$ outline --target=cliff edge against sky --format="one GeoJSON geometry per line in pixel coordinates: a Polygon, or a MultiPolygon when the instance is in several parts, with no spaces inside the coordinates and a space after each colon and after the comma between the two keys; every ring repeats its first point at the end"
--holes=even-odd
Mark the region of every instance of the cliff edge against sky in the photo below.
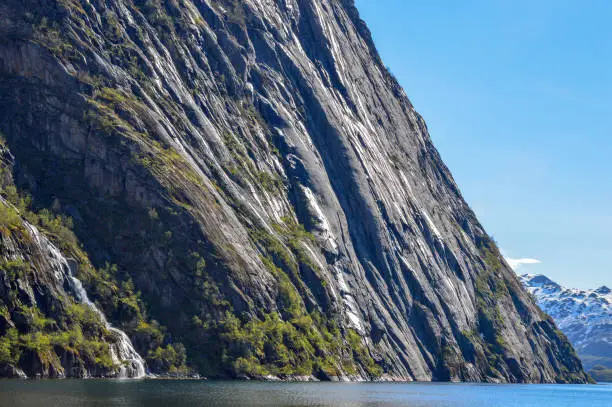
{"type": "MultiPolygon", "coordinates": [[[[211,377],[313,376],[321,378],[530,382],[583,382],[588,380],[570,344],[525,291],[471,211],[432,144],[424,122],[378,56],[368,30],[351,0],[4,0],[0,5],[0,130],[3,134],[3,190],[7,211],[35,222],[74,264],[73,272],[111,323],[126,332],[149,366],[160,372],[192,370],[211,377]]],[[[26,280],[44,287],[48,269],[33,262],[27,273],[12,273],[0,265],[2,320],[0,335],[14,335],[5,365],[23,367],[22,355],[57,364],[56,370],[30,368],[31,374],[70,375],[69,362],[92,367],[71,341],[34,346],[25,339],[32,332],[51,337],[72,323],[66,310],[43,307],[44,298],[65,295],[56,291],[33,296],[28,304],[11,296],[26,280]],[[66,326],[17,322],[22,314],[67,318],[66,326]]],[[[2,261],[29,260],[32,254],[6,249],[11,241],[30,239],[9,226],[2,228],[2,261]]],[[[106,351],[104,330],[84,329],[106,351]]]]}

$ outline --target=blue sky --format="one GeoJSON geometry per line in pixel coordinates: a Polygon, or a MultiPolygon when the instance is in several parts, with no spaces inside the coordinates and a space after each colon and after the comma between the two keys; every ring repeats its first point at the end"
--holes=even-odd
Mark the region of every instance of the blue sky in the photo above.
{"type": "Polygon", "coordinates": [[[540,264],[523,264],[515,271],[545,274],[562,284],[579,288],[591,288],[612,284],[612,114],[612,2],[601,0],[580,1],[552,0],[466,0],[462,1],[356,0],[362,18],[367,22],[383,60],[400,81],[414,105],[426,120],[433,140],[467,200],[489,233],[494,236],[507,257],[536,259],[540,264]]]}

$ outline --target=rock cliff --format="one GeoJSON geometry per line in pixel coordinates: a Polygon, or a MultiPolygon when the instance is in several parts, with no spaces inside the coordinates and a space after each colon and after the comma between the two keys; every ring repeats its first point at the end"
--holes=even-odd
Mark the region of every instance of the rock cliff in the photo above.
{"type": "Polygon", "coordinates": [[[455,380],[525,382],[581,382],[587,379],[570,344],[523,288],[473,214],[431,142],[426,125],[378,56],[368,30],[351,0],[5,0],[0,3],[0,127],[14,161],[11,171],[18,193],[31,196],[30,207],[70,219],[77,245],[92,263],[85,287],[113,324],[124,329],[147,358],[169,368],[161,352],[185,345],[188,364],[202,374],[221,377],[312,376],[323,379],[455,380]],[[118,307],[112,293],[98,288],[108,278],[127,293],[118,307]],[[152,347],[151,325],[166,336],[152,347]]]}

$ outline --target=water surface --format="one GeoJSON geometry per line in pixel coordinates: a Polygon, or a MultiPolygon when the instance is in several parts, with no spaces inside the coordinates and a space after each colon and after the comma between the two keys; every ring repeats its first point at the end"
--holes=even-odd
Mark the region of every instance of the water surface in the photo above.
{"type": "Polygon", "coordinates": [[[145,406],[150,407],[199,406],[290,406],[301,407],[322,406],[371,407],[404,406],[418,407],[465,406],[612,406],[612,385],[515,385],[420,383],[294,383],[187,381],[154,380],[134,381],[88,380],[10,381],[0,381],[0,407],[70,407],[145,406]]]}

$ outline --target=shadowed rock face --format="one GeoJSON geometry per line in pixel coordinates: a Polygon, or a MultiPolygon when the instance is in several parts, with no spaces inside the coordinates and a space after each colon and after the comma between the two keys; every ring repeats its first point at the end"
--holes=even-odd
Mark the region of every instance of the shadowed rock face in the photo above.
{"type": "Polygon", "coordinates": [[[55,206],[75,219],[75,230],[94,263],[114,262],[131,276],[151,314],[186,344],[190,362],[205,374],[231,376],[285,373],[358,379],[451,380],[529,382],[586,381],[586,377],[569,343],[527,295],[466,203],[431,142],[426,125],[379,57],[367,29],[351,0],[231,0],[5,0],[0,6],[0,127],[16,160],[15,175],[19,188],[29,191],[40,205],[55,206]],[[279,338],[286,349],[277,349],[266,327],[266,339],[255,341],[249,321],[266,321],[276,314],[285,330],[311,343],[304,348],[279,338]],[[291,371],[299,355],[309,355],[318,362],[291,371]]]}
{"type": "Polygon", "coordinates": [[[115,377],[110,349],[117,349],[117,342],[107,331],[108,325],[87,305],[78,303],[71,295],[71,281],[71,268],[77,263],[73,260],[64,258],[57,248],[47,239],[41,235],[37,228],[19,218],[11,205],[0,197],[0,214],[4,217],[0,222],[0,341],[0,377],[19,378],[36,377],[51,378],[104,376],[115,377]],[[16,219],[9,224],[6,219],[11,212],[16,219]]]}

